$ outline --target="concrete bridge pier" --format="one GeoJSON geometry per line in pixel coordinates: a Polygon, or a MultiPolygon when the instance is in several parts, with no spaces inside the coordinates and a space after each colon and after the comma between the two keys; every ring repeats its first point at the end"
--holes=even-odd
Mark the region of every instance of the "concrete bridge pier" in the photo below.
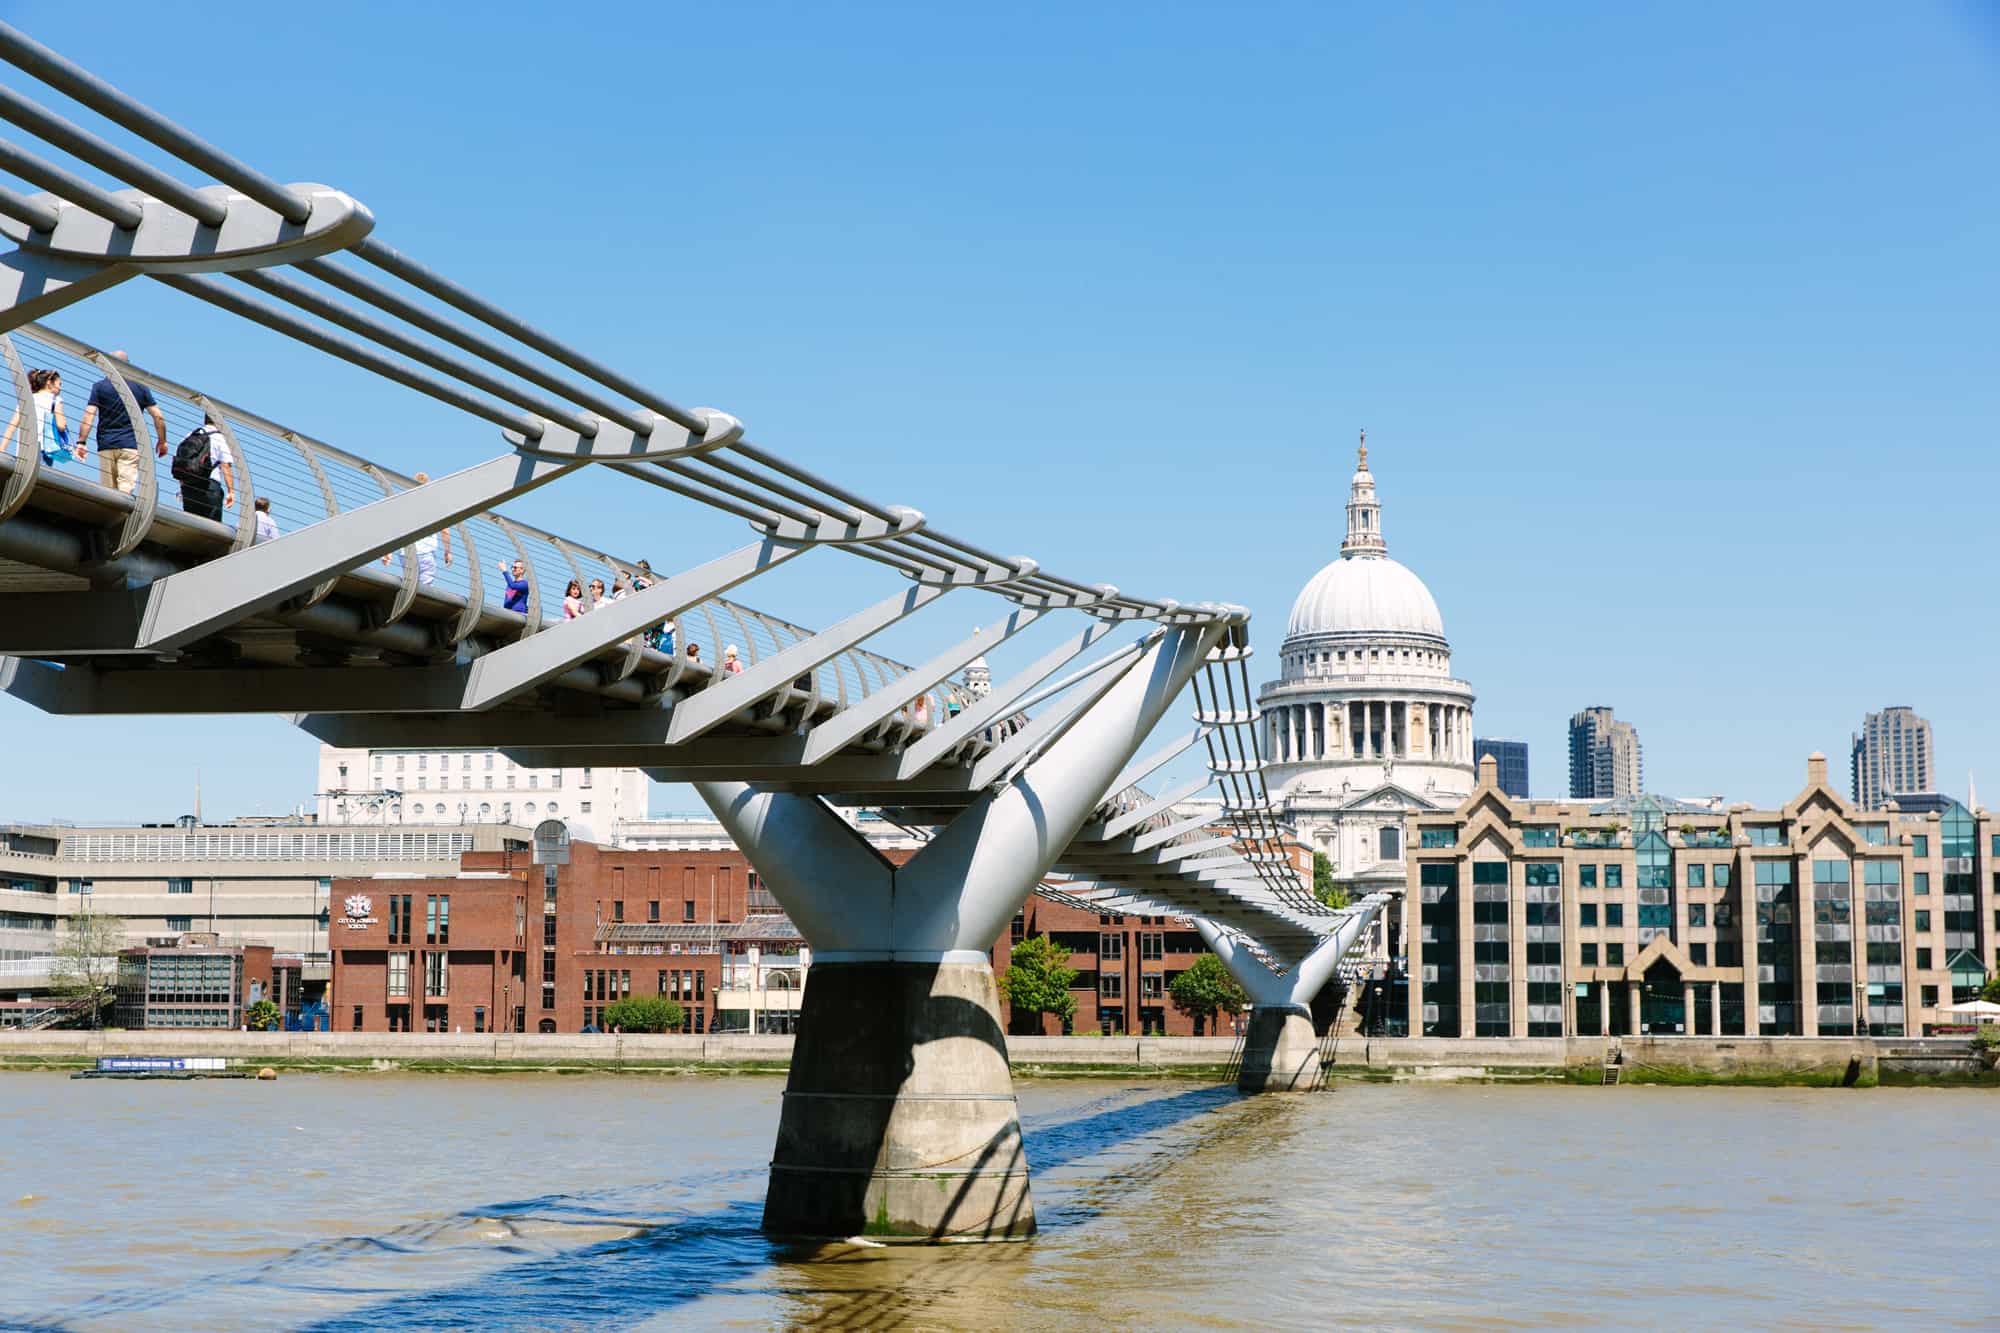
{"type": "Polygon", "coordinates": [[[1029,1177],[988,949],[1092,813],[1227,627],[1211,622],[1166,628],[1021,772],[978,796],[907,863],[893,866],[820,798],[722,781],[695,785],[814,949],[771,1168],[762,1229],[773,1235],[931,1242],[1022,1239],[1036,1229],[1029,1177]]]}
{"type": "Polygon", "coordinates": [[[1303,959],[1280,974],[1249,948],[1249,940],[1200,917],[1195,919],[1197,930],[1249,996],[1253,1008],[1239,1067],[1238,1090],[1245,1093],[1313,1091],[1321,1082],[1320,1049],[1311,1014],[1311,1001],[1333,975],[1341,958],[1359,941],[1369,922],[1387,901],[1387,895],[1373,895],[1352,908],[1327,937],[1303,959]]]}

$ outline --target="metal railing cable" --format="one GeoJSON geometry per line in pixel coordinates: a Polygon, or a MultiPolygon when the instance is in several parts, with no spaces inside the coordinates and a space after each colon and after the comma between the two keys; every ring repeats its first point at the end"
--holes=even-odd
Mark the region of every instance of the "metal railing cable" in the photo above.
{"type": "MultiPolygon", "coordinates": [[[[211,394],[205,395],[228,420],[238,445],[252,461],[257,495],[270,500],[270,516],[281,535],[327,518],[329,490],[335,512],[344,512],[382,498],[374,468],[400,489],[418,484],[413,478],[322,442],[211,394]]],[[[454,533],[471,528],[474,549],[496,561],[514,548],[496,513],[477,515],[442,533],[420,596],[462,605],[474,602],[472,553],[454,533]]],[[[70,437],[75,440],[89,386],[101,373],[94,360],[99,350],[55,330],[31,324],[10,334],[24,360],[37,368],[58,370],[62,375],[61,398],[70,437]]],[[[201,393],[167,377],[129,363],[119,363],[127,379],[150,390],[164,420],[169,456],[152,455],[150,433],[141,421],[142,461],[154,467],[163,496],[172,496],[179,484],[170,475],[173,444],[202,424],[201,393]]],[[[559,548],[566,547],[584,562],[584,580],[597,576],[613,587],[619,572],[633,573],[640,563],[546,531],[533,524],[509,517],[506,521],[529,550],[532,578],[559,591],[571,576],[559,548]]],[[[910,668],[865,648],[850,649],[821,669],[849,683],[849,698],[865,696],[871,679],[901,675],[910,668]]],[[[755,652],[773,651],[782,640],[800,641],[813,631],[722,597],[705,603],[728,614],[738,610],[752,627],[746,649],[755,652]]],[[[387,562],[350,570],[348,576],[380,582],[385,592],[400,579],[401,555],[393,553],[387,562]]],[[[78,461],[42,464],[50,473],[98,482],[98,460],[78,461]]],[[[475,601],[484,614],[506,616],[499,604],[503,589],[489,576],[475,601]]],[[[15,392],[5,376],[0,381],[0,412],[10,411],[15,392]]],[[[561,596],[549,596],[544,603],[545,620],[562,618],[561,596]]],[[[15,449],[30,447],[31,430],[17,424],[15,449]]],[[[235,516],[226,511],[217,528],[233,533],[235,516]]]]}
{"type": "MultiPolygon", "coordinates": [[[[162,276],[170,285],[535,441],[548,419],[590,438],[600,417],[641,433],[656,413],[691,431],[705,429],[704,414],[686,409],[370,236],[349,247],[358,259],[640,407],[634,410],[575,378],[559,376],[491,338],[444,319],[382,284],[323,258],[304,260],[299,269],[413,329],[455,346],[493,371],[414,338],[394,326],[269,271],[232,274],[239,281],[405,358],[387,357],[270,306],[234,295],[218,279],[162,276]],[[510,375],[578,405],[578,413],[529,394],[492,371],[510,375]],[[449,381],[481,391],[471,395],[449,381]]],[[[311,201],[209,144],[14,28],[0,24],[0,56],[183,162],[216,178],[297,224],[311,216],[311,201]]],[[[770,509],[780,496],[839,519],[864,514],[887,519],[894,507],[880,505],[747,440],[737,440],[731,452],[766,469],[762,474],[721,459],[657,460],[652,465],[698,481],[689,497],[709,503],[711,490],[770,509]],[[717,472],[731,473],[749,489],[725,490],[717,472]]],[[[0,98],[0,115],[147,194],[211,226],[227,215],[227,203],[203,194],[18,94],[0,98]]],[[[891,550],[851,547],[850,552],[918,578],[922,569],[951,577],[1011,563],[969,543],[930,529],[923,541],[912,535],[883,542],[891,550]]],[[[138,207],[26,153],[0,165],[28,168],[37,183],[126,227],[137,225],[138,207]]],[[[1158,618],[1178,604],[1122,595],[1103,597],[1096,614],[1158,618]]],[[[1043,573],[1035,586],[1075,597],[1100,596],[1101,589],[1043,573]]],[[[47,223],[50,210],[23,199],[13,211],[47,223]]]]}

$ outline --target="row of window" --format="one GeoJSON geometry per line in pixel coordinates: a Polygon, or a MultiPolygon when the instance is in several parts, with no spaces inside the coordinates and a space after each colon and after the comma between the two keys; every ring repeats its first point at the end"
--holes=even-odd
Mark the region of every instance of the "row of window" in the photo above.
{"type": "MultiPolygon", "coordinates": [[[[516,767],[513,762],[492,752],[482,752],[479,756],[483,761],[482,768],[489,773],[495,770],[497,757],[502,771],[513,771],[516,767]]],[[[460,755],[460,770],[468,773],[473,769],[475,754],[468,752],[460,755]]],[[[407,770],[409,755],[399,754],[394,756],[394,771],[401,774],[407,770]]],[[[417,754],[415,767],[417,772],[426,772],[430,767],[430,754],[417,754]]],[[[385,755],[378,753],[372,757],[372,772],[379,774],[385,770],[385,755]]],[[[450,770],[450,754],[437,754],[437,768],[441,773],[450,770]]],[[[559,789],[562,785],[563,769],[550,770],[551,786],[559,789]]],[[[584,767],[581,771],[581,786],[592,786],[593,769],[584,767]]],[[[539,772],[530,772],[529,785],[534,787],[539,777],[539,772]]]]}

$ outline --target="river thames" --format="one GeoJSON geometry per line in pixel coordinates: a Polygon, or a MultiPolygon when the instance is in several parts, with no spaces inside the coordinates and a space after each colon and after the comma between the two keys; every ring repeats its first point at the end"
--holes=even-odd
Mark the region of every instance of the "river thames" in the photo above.
{"type": "Polygon", "coordinates": [[[15,1073],[0,1078],[9,1129],[0,1143],[0,1328],[696,1327],[957,1328],[1669,1325],[1992,1327],[2000,1294],[1990,1209],[2000,1169],[1991,1093],[1969,1090],[1797,1090],[1360,1085],[1311,1096],[1240,1099],[1232,1090],[1176,1082],[1021,1082],[1019,1089],[1041,1231],[1027,1244],[787,1252],[756,1228],[782,1084],[777,1078],[333,1075],[255,1082],[121,1083],[15,1073]]]}

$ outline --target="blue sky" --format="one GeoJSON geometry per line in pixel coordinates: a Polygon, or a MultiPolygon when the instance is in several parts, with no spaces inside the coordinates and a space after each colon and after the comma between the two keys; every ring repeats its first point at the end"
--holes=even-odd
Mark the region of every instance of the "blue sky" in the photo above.
{"type": "MultiPolygon", "coordinates": [[[[1140,593],[1248,604],[1267,674],[1295,591],[1337,550],[1356,427],[1368,427],[1390,547],[1437,595],[1483,733],[1530,740],[1537,793],[1561,794],[1566,717],[1608,703],[1642,730],[1650,788],[1773,803],[1795,791],[1814,747],[1844,776],[1846,742],[1867,709],[1907,702],[1934,721],[1944,786],[1962,796],[1968,768],[2000,790],[1995,429],[2000,15],[1974,4],[1082,7],[540,6],[292,8],[215,4],[198,25],[156,8],[85,22],[72,5],[22,3],[8,18],[279,178],[333,182],[373,208],[381,237],[689,402],[733,410],[761,441],[965,536],[1140,593]]],[[[201,768],[209,814],[283,809],[311,797],[313,743],[277,719],[49,719],[6,699],[0,818],[170,818],[201,768]]],[[[131,284],[53,322],[363,453],[434,473],[493,453],[493,434],[151,285],[131,284]]],[[[619,550],[696,561],[740,540],[740,530],[610,481],[543,491],[524,512],[619,550]]],[[[745,589],[744,601],[823,625],[889,590],[830,553],[745,589]]],[[[996,612],[952,599],[891,647],[912,656],[996,612]]]]}

